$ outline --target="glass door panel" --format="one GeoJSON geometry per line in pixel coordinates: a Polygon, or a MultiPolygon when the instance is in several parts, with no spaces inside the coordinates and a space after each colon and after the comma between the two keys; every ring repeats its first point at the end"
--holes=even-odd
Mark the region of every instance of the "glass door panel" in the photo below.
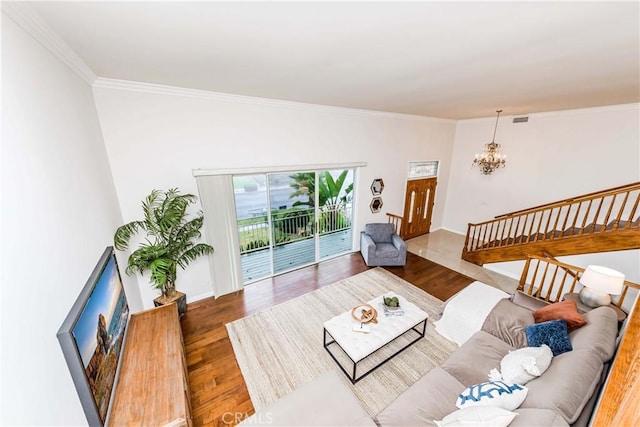
{"type": "Polygon", "coordinates": [[[289,172],[287,173],[271,173],[267,175],[268,181],[270,207],[271,235],[273,250],[273,268],[274,274],[316,262],[316,247],[314,229],[315,216],[314,212],[315,172],[289,172]]]}
{"type": "Polygon", "coordinates": [[[237,175],[233,177],[233,183],[235,196],[237,223],[240,248],[240,254],[244,283],[261,279],[272,275],[272,257],[270,223],[270,219],[267,214],[269,210],[268,191],[265,173],[256,175],[237,175]]]}
{"type": "Polygon", "coordinates": [[[318,243],[320,259],[326,258],[352,251],[352,229],[353,211],[352,207],[353,189],[353,168],[343,170],[327,170],[318,172],[318,195],[317,199],[318,207],[317,215],[318,219],[318,243]]]}

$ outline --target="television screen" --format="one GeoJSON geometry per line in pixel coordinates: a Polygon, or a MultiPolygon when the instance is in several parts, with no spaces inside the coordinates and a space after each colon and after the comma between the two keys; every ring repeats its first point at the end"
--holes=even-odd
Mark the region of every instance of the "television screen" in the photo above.
{"type": "Polygon", "coordinates": [[[129,310],[113,248],[107,247],[60,329],[57,335],[81,401],[85,414],[90,425],[102,425],[106,422],[112,393],[115,382],[129,314],[129,310]]]}

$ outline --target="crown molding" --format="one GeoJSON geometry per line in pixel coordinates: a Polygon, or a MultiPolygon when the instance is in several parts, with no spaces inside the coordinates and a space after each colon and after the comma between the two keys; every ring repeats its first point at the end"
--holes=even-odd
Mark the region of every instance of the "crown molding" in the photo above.
{"type": "MultiPolygon", "coordinates": [[[[602,106],[580,108],[574,109],[561,110],[541,112],[531,113],[523,113],[508,115],[501,115],[500,118],[505,119],[509,118],[509,123],[513,117],[522,117],[527,116],[531,118],[553,117],[566,116],[581,114],[590,114],[595,113],[619,111],[640,110],[640,103],[628,103],[626,104],[618,104],[602,106]]],[[[457,122],[463,123],[481,121],[495,120],[495,116],[491,117],[487,117],[467,119],[462,119],[457,122]]]]}
{"type": "Polygon", "coordinates": [[[447,123],[456,123],[456,120],[408,114],[351,108],[299,102],[232,94],[171,86],[142,82],[105,78],[99,77],[93,84],[93,88],[103,88],[166,95],[188,97],[218,101],[260,105],[264,105],[302,110],[333,112],[341,114],[349,114],[414,120],[447,123]]]}
{"type": "Polygon", "coordinates": [[[615,111],[636,110],[640,109],[640,103],[628,103],[626,104],[619,104],[602,106],[592,107],[588,107],[576,109],[560,110],[556,111],[514,115],[514,117],[518,116],[544,117],[549,116],[555,116],[570,115],[590,113],[608,112],[615,111]]]}
{"type": "Polygon", "coordinates": [[[91,86],[98,77],[91,69],[69,46],[55,31],[51,29],[32,7],[26,2],[11,2],[1,1],[2,12],[9,18],[22,28],[38,42],[66,65],[91,86]]]}

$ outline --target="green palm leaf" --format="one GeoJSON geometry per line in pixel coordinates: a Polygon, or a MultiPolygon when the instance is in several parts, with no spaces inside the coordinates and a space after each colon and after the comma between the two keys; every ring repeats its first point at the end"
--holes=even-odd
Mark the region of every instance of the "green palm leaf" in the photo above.
{"type": "Polygon", "coordinates": [[[143,273],[150,270],[150,281],[154,288],[161,289],[165,295],[173,290],[176,280],[176,265],[184,269],[191,261],[200,256],[214,252],[210,245],[196,242],[201,238],[201,228],[205,219],[201,210],[194,219],[188,219],[187,209],[190,204],[196,203],[197,197],[191,194],[180,194],[179,190],[175,188],[166,191],[154,190],[143,200],[142,205],[144,220],[131,222],[118,228],[114,236],[114,244],[117,249],[124,250],[128,248],[131,238],[141,232],[146,232],[146,240],[129,256],[126,274],[143,273]]]}

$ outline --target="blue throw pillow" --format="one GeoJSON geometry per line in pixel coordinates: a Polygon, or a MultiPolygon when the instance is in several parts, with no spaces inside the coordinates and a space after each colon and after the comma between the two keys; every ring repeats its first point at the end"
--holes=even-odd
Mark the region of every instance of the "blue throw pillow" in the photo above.
{"type": "Polygon", "coordinates": [[[528,346],[533,347],[538,347],[544,344],[548,345],[551,349],[554,356],[573,350],[570,342],[567,327],[567,322],[563,319],[558,319],[530,325],[525,328],[528,346]]]}

